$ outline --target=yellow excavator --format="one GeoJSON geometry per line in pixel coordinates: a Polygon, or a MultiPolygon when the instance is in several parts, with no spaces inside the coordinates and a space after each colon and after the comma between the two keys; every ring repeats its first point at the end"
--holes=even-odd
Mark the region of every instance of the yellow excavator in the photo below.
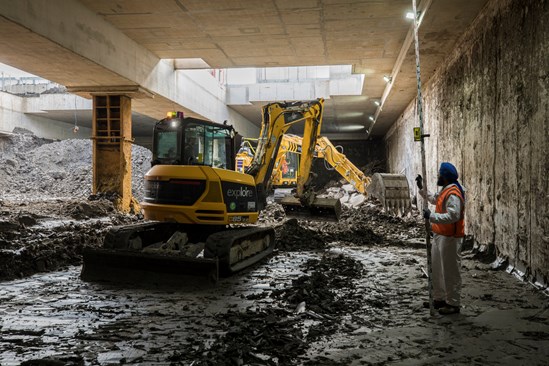
{"type": "MultiPolygon", "coordinates": [[[[342,150],[332,144],[328,137],[318,136],[314,157],[323,160],[327,169],[336,171],[362,195],[370,195],[379,200],[387,211],[404,213],[411,209],[411,205],[408,182],[406,176],[401,174],[375,173],[371,177],[367,176],[359,169],[344,155],[342,150]]],[[[285,134],[276,158],[270,184],[275,190],[275,198],[277,189],[295,187],[297,183],[297,179],[300,174],[299,167],[302,146],[302,137],[291,134],[285,134]]],[[[245,171],[251,163],[255,151],[252,143],[256,139],[244,139],[240,149],[237,154],[236,162],[238,169],[245,171]]]]}
{"type": "Polygon", "coordinates": [[[229,275],[253,264],[270,254],[274,250],[274,228],[252,226],[258,219],[259,212],[266,206],[267,187],[283,137],[290,127],[301,123],[304,127],[304,138],[296,197],[290,197],[284,206],[288,214],[315,216],[328,219],[337,219],[341,208],[339,200],[317,199],[307,188],[314,150],[321,127],[324,99],[317,100],[302,102],[270,103],[262,107],[262,126],[253,160],[245,173],[235,171],[235,131],[231,126],[183,116],[182,112],[175,112],[155,124],[153,135],[153,154],[152,167],[145,176],[144,201],[141,205],[146,222],[113,228],[107,234],[101,248],[84,250],[81,278],[88,281],[130,279],[135,282],[154,280],[178,281],[179,275],[202,275],[216,281],[220,275],[229,275]]]}

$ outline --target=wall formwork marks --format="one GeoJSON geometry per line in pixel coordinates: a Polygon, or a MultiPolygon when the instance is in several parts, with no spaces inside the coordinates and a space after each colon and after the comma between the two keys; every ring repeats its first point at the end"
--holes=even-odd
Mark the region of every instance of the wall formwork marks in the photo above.
{"type": "MultiPolygon", "coordinates": [[[[431,79],[423,92],[425,120],[425,132],[431,134],[426,143],[428,182],[433,190],[439,163],[449,161],[456,165],[467,190],[466,233],[474,236],[476,243],[483,245],[494,244],[500,255],[509,257],[512,262],[525,264],[536,279],[546,283],[549,276],[549,45],[549,0],[491,0],[463,37],[453,54],[431,79]]],[[[414,143],[412,128],[419,125],[414,101],[386,136],[388,165],[390,171],[405,171],[411,184],[416,174],[421,172],[420,143],[414,143]]]]}

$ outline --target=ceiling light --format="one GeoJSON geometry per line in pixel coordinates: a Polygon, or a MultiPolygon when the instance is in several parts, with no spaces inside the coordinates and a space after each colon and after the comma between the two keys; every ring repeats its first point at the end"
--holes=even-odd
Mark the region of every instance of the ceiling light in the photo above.
{"type": "Polygon", "coordinates": [[[390,76],[384,75],[383,78],[385,81],[385,82],[389,83],[392,82],[392,76],[390,76]]]}
{"type": "Polygon", "coordinates": [[[373,122],[374,121],[374,117],[372,115],[371,117],[370,115],[369,120],[373,122]]]}
{"type": "Polygon", "coordinates": [[[378,100],[374,101],[374,103],[376,106],[380,106],[381,105],[380,101],[376,101],[378,100]]]}
{"type": "Polygon", "coordinates": [[[406,19],[414,19],[414,15],[413,12],[407,12],[406,15],[406,19]]]}

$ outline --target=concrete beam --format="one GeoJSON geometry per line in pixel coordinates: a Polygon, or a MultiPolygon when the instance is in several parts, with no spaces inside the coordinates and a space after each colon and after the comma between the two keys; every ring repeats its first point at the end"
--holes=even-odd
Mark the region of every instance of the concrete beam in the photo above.
{"type": "MultiPolygon", "coordinates": [[[[189,92],[181,93],[190,85],[181,85],[173,61],[160,59],[151,52],[134,41],[78,1],[72,0],[22,0],[20,1],[0,1],[0,62],[16,67],[69,87],[80,88],[84,87],[137,86],[151,94],[155,98],[136,100],[132,107],[137,111],[156,119],[164,117],[167,110],[183,110],[187,115],[214,120],[214,116],[219,115],[218,110],[222,108],[225,116],[238,117],[234,124],[244,130],[251,129],[257,131],[257,127],[241,116],[235,116],[221,99],[214,105],[201,110],[189,109],[185,97],[189,92]]],[[[210,95],[209,91],[193,86],[193,96],[210,95]]]]}

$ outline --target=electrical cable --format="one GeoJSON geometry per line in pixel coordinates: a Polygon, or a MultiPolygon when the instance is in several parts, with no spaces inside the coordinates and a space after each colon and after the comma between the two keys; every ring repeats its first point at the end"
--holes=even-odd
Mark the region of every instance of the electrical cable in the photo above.
{"type": "Polygon", "coordinates": [[[78,133],[79,129],[78,125],[77,116],[76,110],[77,110],[76,96],[75,94],[74,103],[75,107],[74,112],[74,122],[73,133],[76,134],[78,133]]]}

